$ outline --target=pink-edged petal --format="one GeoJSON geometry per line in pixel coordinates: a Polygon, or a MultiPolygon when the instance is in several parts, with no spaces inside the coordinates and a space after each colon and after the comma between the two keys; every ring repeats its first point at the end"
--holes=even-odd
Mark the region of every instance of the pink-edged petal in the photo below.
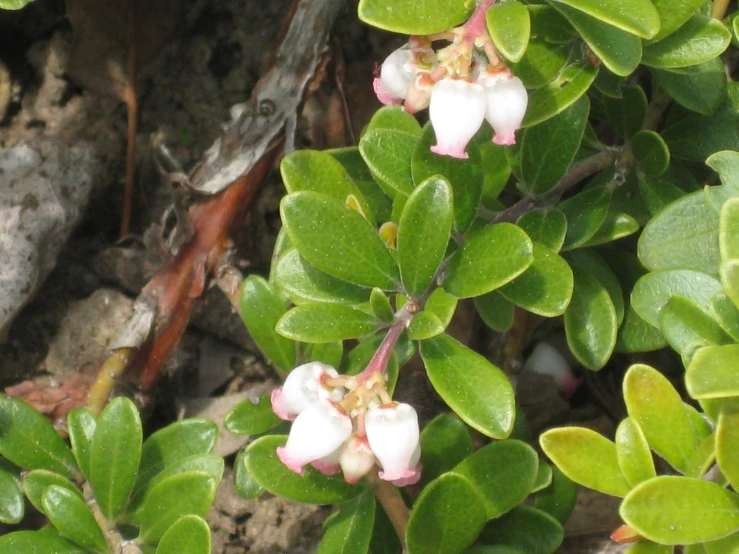
{"type": "Polygon", "coordinates": [[[311,461],[311,465],[321,473],[325,475],[330,476],[335,474],[341,471],[341,467],[338,463],[334,463],[326,462],[322,460],[317,460],[312,462],[311,461]]]}
{"type": "Polygon", "coordinates": [[[271,394],[271,403],[273,411],[279,418],[288,421],[294,420],[297,414],[292,412],[284,406],[284,403],[282,397],[282,387],[273,390],[271,394]]]}
{"type": "Polygon", "coordinates": [[[373,81],[373,89],[378,99],[382,104],[387,105],[399,105],[402,103],[402,99],[393,96],[391,92],[387,88],[383,82],[380,78],[375,78],[373,81]]]}
{"type": "Polygon", "coordinates": [[[492,140],[495,144],[503,146],[515,145],[516,141],[515,134],[513,130],[502,133],[496,132],[492,140]]]}
{"type": "Polygon", "coordinates": [[[277,447],[276,452],[277,456],[280,460],[287,468],[295,473],[302,475],[304,474],[304,466],[309,462],[291,455],[285,447],[277,447]]]}
{"type": "Polygon", "coordinates": [[[437,144],[430,147],[430,151],[434,153],[439,155],[448,156],[459,159],[468,159],[469,155],[465,151],[467,143],[462,144],[464,145],[457,145],[455,146],[443,144],[437,144]]]}
{"type": "Polygon", "coordinates": [[[421,464],[418,464],[414,470],[414,474],[410,477],[403,478],[391,481],[393,485],[398,487],[402,487],[416,484],[421,478],[422,468],[421,464]]]}

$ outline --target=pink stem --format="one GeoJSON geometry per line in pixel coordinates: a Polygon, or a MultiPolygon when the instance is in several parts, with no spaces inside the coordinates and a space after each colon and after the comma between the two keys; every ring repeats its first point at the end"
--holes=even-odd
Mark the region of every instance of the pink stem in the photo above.
{"type": "Polygon", "coordinates": [[[468,42],[472,43],[477,36],[486,36],[488,33],[486,19],[486,13],[495,2],[497,0],[480,0],[474,12],[467,22],[463,26],[465,33],[465,38],[468,42]]]}
{"type": "Polygon", "coordinates": [[[390,328],[387,334],[365,369],[355,379],[360,386],[376,373],[384,373],[387,369],[387,365],[393,350],[399,338],[413,315],[403,308],[396,316],[396,321],[390,328]]]}

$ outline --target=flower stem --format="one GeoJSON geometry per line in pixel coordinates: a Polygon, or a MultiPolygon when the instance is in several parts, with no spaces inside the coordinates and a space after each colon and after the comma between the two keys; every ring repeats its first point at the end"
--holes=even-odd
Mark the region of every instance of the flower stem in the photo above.
{"type": "Polygon", "coordinates": [[[385,373],[387,369],[387,365],[395,345],[403,332],[412,319],[412,313],[406,304],[395,316],[395,322],[390,328],[387,334],[365,369],[355,378],[360,386],[376,373],[385,373]]]}
{"type": "Polygon", "coordinates": [[[486,14],[488,10],[495,2],[495,0],[479,0],[477,7],[470,18],[463,26],[466,40],[472,41],[479,36],[488,36],[486,20],[486,14]]]}
{"type": "Polygon", "coordinates": [[[410,511],[405,504],[398,491],[392,484],[386,481],[379,480],[376,484],[374,491],[375,496],[387,515],[397,534],[401,543],[405,548],[405,540],[410,511]]]}
{"type": "Polygon", "coordinates": [[[712,13],[713,17],[720,20],[724,17],[729,6],[730,0],[713,0],[713,8],[712,13]]]}

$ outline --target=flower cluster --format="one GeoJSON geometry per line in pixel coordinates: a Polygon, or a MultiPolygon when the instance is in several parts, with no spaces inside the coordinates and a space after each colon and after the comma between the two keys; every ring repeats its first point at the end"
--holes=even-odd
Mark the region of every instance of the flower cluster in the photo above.
{"type": "Polygon", "coordinates": [[[280,418],[293,422],[286,445],[277,449],[278,458],[292,471],[302,474],[305,465],[311,465],[327,476],[342,471],[347,482],[356,483],[378,465],[381,469],[379,477],[400,486],[416,483],[420,478],[420,463],[419,426],[416,412],[409,404],[393,402],[386,391],[383,373],[374,373],[365,380],[352,376],[340,376],[334,368],[318,362],[310,362],[294,369],[288,376],[283,386],[273,391],[271,398],[273,410],[280,418]]]}
{"type": "Polygon", "coordinates": [[[386,105],[402,105],[411,114],[428,107],[430,120],[438,142],[431,149],[434,153],[467,159],[466,146],[486,119],[494,131],[493,142],[500,145],[515,145],[515,132],[521,125],[528,103],[527,92],[521,80],[513,75],[496,56],[487,33],[475,25],[446,33],[442,38],[449,38],[453,41],[451,45],[437,52],[431,48],[431,38],[412,37],[407,44],[396,50],[387,57],[373,83],[373,87],[379,100],[386,105]],[[478,43],[485,47],[482,51],[474,46],[478,43]]]}

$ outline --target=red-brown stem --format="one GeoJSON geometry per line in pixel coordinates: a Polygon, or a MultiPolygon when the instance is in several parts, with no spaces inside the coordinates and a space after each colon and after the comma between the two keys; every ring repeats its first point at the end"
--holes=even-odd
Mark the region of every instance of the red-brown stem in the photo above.
{"type": "Polygon", "coordinates": [[[465,40],[472,43],[477,36],[488,36],[486,18],[486,14],[488,10],[495,2],[495,0],[480,0],[475,10],[470,18],[463,26],[465,33],[465,40]]]}
{"type": "Polygon", "coordinates": [[[385,373],[387,369],[387,365],[395,345],[408,324],[412,318],[412,315],[405,307],[396,314],[395,322],[390,328],[387,334],[365,369],[357,377],[357,382],[360,386],[376,373],[385,373]]]}

